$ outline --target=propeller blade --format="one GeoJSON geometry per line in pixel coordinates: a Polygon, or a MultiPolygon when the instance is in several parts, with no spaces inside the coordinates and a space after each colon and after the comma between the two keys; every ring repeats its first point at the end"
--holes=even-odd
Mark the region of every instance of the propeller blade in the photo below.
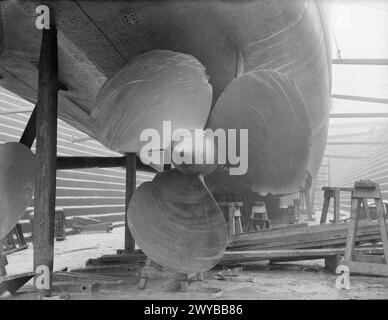
{"type": "Polygon", "coordinates": [[[225,220],[215,200],[197,176],[184,174],[176,169],[157,174],[152,182],[143,183],[135,192],[131,199],[128,210],[128,224],[131,232],[137,244],[151,260],[163,266],[179,272],[193,273],[206,271],[212,268],[221,259],[226,248],[227,229],[225,220]]]}
{"type": "MultiPolygon", "coordinates": [[[[165,50],[153,50],[145,53],[135,58],[112,77],[108,79],[98,93],[92,115],[95,126],[95,135],[99,141],[112,150],[120,152],[139,152],[147,142],[140,141],[140,133],[146,129],[156,129],[160,136],[163,131],[163,121],[171,121],[171,134],[177,129],[184,128],[190,130],[198,128],[203,129],[210,111],[212,100],[212,88],[208,81],[204,66],[195,58],[189,55],[165,50]]],[[[160,141],[163,150],[170,146],[171,135],[160,141]]],[[[160,148],[160,144],[151,149],[160,148]]]]}
{"type": "MultiPolygon", "coordinates": [[[[230,175],[228,171],[217,171],[205,177],[209,186],[220,185],[241,194],[241,190],[257,192],[261,194],[271,193],[278,194],[296,191],[298,186],[302,184],[304,175],[308,162],[311,145],[311,129],[306,106],[300,92],[295,83],[283,74],[273,71],[262,70],[247,73],[233,80],[225,89],[218,100],[208,120],[207,128],[214,130],[221,128],[225,130],[232,129],[248,129],[248,141],[240,141],[237,135],[237,151],[243,147],[248,148],[247,160],[241,157],[240,161],[248,161],[248,168],[246,173],[242,175],[230,175]]],[[[230,148],[227,147],[226,153],[229,157],[230,148]]],[[[228,146],[230,138],[228,135],[228,146]]],[[[229,167],[233,166],[229,162],[229,167]]]]}
{"type": "Polygon", "coordinates": [[[26,209],[30,203],[33,195],[33,181],[34,183],[33,171],[35,167],[35,158],[31,150],[22,144],[17,142],[8,142],[0,145],[0,239],[4,238],[16,225],[23,215],[26,209]]]}

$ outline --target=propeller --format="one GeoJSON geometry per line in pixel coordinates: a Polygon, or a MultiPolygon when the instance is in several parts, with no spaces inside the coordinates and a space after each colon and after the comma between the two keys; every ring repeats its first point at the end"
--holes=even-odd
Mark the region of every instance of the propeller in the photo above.
{"type": "Polygon", "coordinates": [[[35,158],[31,150],[21,143],[15,142],[0,143],[0,239],[4,238],[15,226],[22,217],[32,198],[34,177],[35,158]]]}
{"type": "MultiPolygon", "coordinates": [[[[157,174],[152,182],[143,183],[132,196],[128,210],[128,225],[137,244],[152,260],[168,268],[182,272],[198,272],[208,270],[214,266],[222,256],[226,246],[227,229],[225,220],[216,202],[203,183],[199,175],[205,175],[215,170],[217,165],[199,165],[187,162],[187,157],[191,159],[206,153],[196,149],[195,144],[184,137],[197,129],[203,129],[210,111],[212,100],[212,88],[208,81],[204,66],[196,59],[190,55],[164,50],[156,50],[141,54],[106,82],[98,93],[92,115],[96,129],[95,134],[102,143],[111,149],[122,152],[134,152],[143,157],[145,153],[143,147],[149,142],[138,139],[145,130],[154,130],[150,133],[163,133],[155,145],[150,145],[151,149],[158,157],[171,158],[176,168],[157,174]],[[169,121],[170,126],[167,131],[162,121],[169,121]],[[180,160],[180,153],[184,150],[185,156],[180,160]],[[171,147],[172,138],[177,139],[171,147]]],[[[216,153],[213,142],[207,140],[205,131],[204,149],[211,153],[216,153]]],[[[158,168],[161,163],[150,163],[158,168]]]]}
{"type": "Polygon", "coordinates": [[[221,259],[226,247],[227,227],[223,216],[215,200],[196,175],[187,175],[176,169],[173,169],[157,174],[152,182],[143,183],[133,195],[128,208],[128,225],[137,244],[150,259],[159,264],[180,272],[191,273],[206,271],[212,268],[221,259]]]}
{"type": "Polygon", "coordinates": [[[210,269],[221,259],[226,247],[227,229],[224,217],[209,189],[224,188],[238,192],[276,192],[290,190],[302,181],[310,150],[311,130],[305,103],[295,83],[284,75],[273,71],[256,71],[240,75],[227,86],[211,112],[212,90],[202,64],[192,56],[163,50],[154,50],[139,56],[106,82],[98,94],[92,116],[95,120],[96,135],[106,146],[117,151],[143,153],[144,143],[139,138],[144,129],[163,133],[163,120],[171,121],[172,133],[160,140],[159,144],[151,147],[155,150],[164,150],[164,159],[171,158],[175,168],[157,174],[152,182],[143,183],[133,194],[128,209],[128,225],[137,244],[149,258],[163,266],[181,272],[202,272],[210,269]],[[231,176],[230,171],[238,165],[234,163],[218,161],[224,152],[228,160],[228,153],[242,148],[244,143],[249,150],[247,158],[240,157],[240,161],[247,161],[249,165],[246,174],[231,176]],[[215,129],[248,129],[248,141],[240,141],[238,137],[226,136],[226,144],[220,148],[206,129],[215,129]],[[200,129],[204,144],[199,147],[192,139],[194,129],[200,129]],[[199,163],[192,160],[212,155],[215,160],[213,164],[199,163]]]}

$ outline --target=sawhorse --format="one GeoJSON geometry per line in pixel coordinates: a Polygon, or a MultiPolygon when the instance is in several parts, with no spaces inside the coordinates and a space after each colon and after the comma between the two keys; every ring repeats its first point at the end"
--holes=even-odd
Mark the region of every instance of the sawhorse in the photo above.
{"type": "Polygon", "coordinates": [[[229,224],[228,222],[229,230],[229,235],[233,235],[243,233],[241,219],[241,209],[239,209],[243,207],[243,202],[217,202],[218,206],[223,207],[227,207],[228,209],[228,216],[229,224]]]}
{"type": "Polygon", "coordinates": [[[379,184],[369,180],[363,181],[362,180],[355,183],[351,201],[351,209],[345,253],[342,265],[348,266],[351,273],[356,273],[372,275],[388,276],[388,266],[387,262],[388,256],[388,235],[381,195],[379,184]],[[372,255],[358,255],[354,254],[358,223],[361,212],[361,203],[368,199],[374,199],[376,207],[377,218],[379,223],[383,247],[384,257],[372,255]]]}
{"type": "Polygon", "coordinates": [[[269,229],[271,224],[265,207],[265,203],[261,201],[256,201],[254,202],[253,202],[251,214],[248,224],[247,231],[248,232],[252,231],[252,227],[253,227],[253,231],[257,231],[265,229],[269,229]]]}
{"type": "MultiPolygon", "coordinates": [[[[322,210],[320,223],[326,223],[327,219],[328,210],[330,203],[330,199],[333,198],[333,203],[334,217],[332,221],[334,223],[340,222],[340,192],[353,192],[353,188],[337,187],[321,187],[324,192],[324,201],[322,210]]],[[[362,202],[366,218],[370,221],[370,217],[368,209],[368,204],[367,199],[363,199],[362,202]]]]}

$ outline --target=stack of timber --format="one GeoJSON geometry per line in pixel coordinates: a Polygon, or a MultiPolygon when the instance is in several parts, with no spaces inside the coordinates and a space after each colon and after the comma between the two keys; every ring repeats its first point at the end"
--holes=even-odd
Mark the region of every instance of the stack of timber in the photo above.
{"type": "Polygon", "coordinates": [[[104,255],[100,257],[95,259],[91,259],[87,260],[86,265],[87,267],[90,266],[113,265],[118,264],[136,264],[143,263],[145,262],[147,257],[142,253],[140,252],[136,252],[134,253],[125,253],[109,255],[104,255]]]}
{"type": "MultiPolygon", "coordinates": [[[[228,251],[269,250],[294,249],[312,249],[336,247],[345,247],[348,230],[348,223],[339,223],[337,224],[324,224],[308,226],[303,226],[296,228],[285,228],[274,230],[265,230],[261,231],[235,235],[231,235],[228,242],[228,251]]],[[[375,242],[381,242],[381,236],[378,221],[360,221],[356,239],[356,244],[375,242]]]]}
{"type": "Polygon", "coordinates": [[[100,257],[95,259],[88,259],[84,268],[72,270],[72,272],[92,274],[102,275],[106,275],[123,278],[134,276],[140,276],[141,269],[146,261],[147,257],[143,253],[139,252],[132,253],[123,253],[111,255],[104,255],[100,257]]]}

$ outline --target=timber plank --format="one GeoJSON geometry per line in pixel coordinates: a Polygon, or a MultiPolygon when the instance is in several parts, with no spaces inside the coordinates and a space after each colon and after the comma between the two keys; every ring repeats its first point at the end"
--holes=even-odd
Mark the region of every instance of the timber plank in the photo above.
{"type": "MultiPolygon", "coordinates": [[[[229,251],[225,252],[223,259],[227,260],[240,259],[251,259],[262,258],[266,259],[288,257],[300,257],[319,256],[323,257],[333,255],[340,255],[345,253],[345,248],[326,248],[324,249],[300,249],[290,250],[286,249],[280,250],[261,250],[239,251],[229,251]]],[[[382,248],[375,247],[377,248],[364,248],[356,249],[355,253],[362,253],[366,255],[377,254],[383,254],[382,248]]]]}
{"type": "MultiPolygon", "coordinates": [[[[348,223],[342,223],[331,226],[315,226],[300,228],[293,230],[264,231],[248,234],[233,236],[229,238],[228,248],[231,250],[268,249],[295,248],[309,248],[333,245],[345,245],[347,236],[348,223]]],[[[381,238],[377,221],[370,222],[360,222],[360,226],[356,238],[357,242],[365,241],[380,240],[381,238]]]]}

